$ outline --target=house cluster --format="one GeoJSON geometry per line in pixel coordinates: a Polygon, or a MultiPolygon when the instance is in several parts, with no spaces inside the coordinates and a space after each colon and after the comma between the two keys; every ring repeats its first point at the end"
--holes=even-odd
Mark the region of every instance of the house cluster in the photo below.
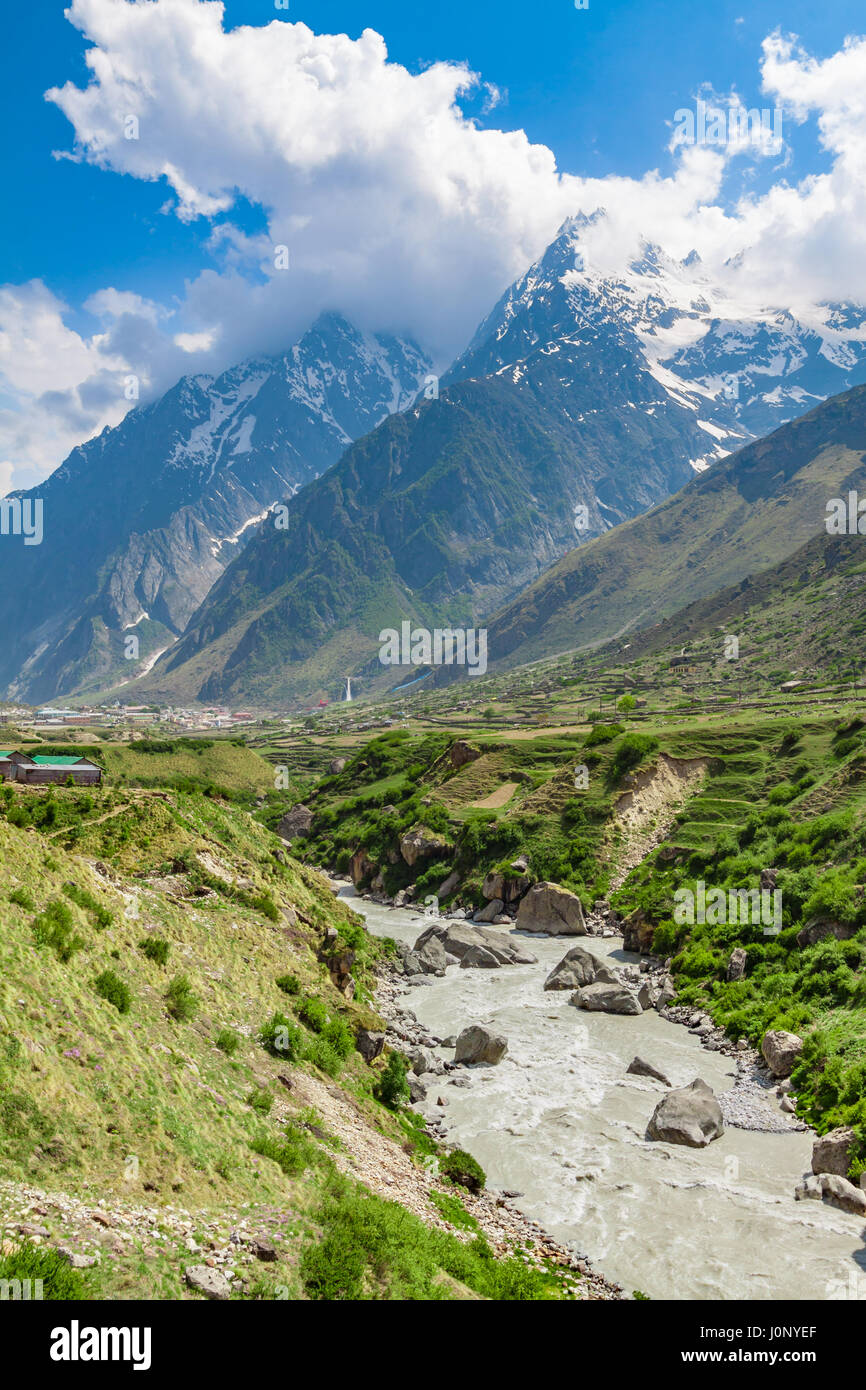
{"type": "MultiPolygon", "coordinates": [[[[254,724],[259,716],[249,711],[233,711],[221,706],[193,709],[123,704],[116,700],[110,704],[73,708],[46,706],[32,711],[18,711],[15,721],[20,727],[49,728],[97,726],[104,728],[137,729],[149,730],[159,725],[179,730],[230,729],[254,724]]],[[[9,722],[9,718],[0,714],[0,723],[9,722]]]]}
{"type": "Polygon", "coordinates": [[[65,785],[70,777],[75,785],[99,785],[102,778],[102,769],[96,764],[83,757],[31,755],[15,751],[0,751],[0,776],[3,780],[35,785],[54,784],[65,785]]]}

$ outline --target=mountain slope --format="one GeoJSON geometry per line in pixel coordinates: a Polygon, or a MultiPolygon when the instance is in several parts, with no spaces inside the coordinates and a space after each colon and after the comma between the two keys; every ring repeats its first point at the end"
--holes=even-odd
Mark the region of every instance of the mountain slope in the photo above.
{"type": "MultiPolygon", "coordinates": [[[[829,679],[861,679],[860,650],[866,625],[866,560],[861,536],[832,536],[823,532],[776,565],[692,603],[661,622],[602,649],[605,661],[627,663],[630,670],[659,654],[707,657],[709,676],[721,668],[726,677],[741,684],[781,669],[804,682],[829,679]],[[736,661],[725,659],[724,634],[736,635],[740,644],[736,661]]],[[[689,667],[688,680],[696,680],[689,667]]]]}
{"type": "Polygon", "coordinates": [[[273,504],[324,472],[353,440],[414,398],[430,364],[413,344],[391,338],[365,336],[337,315],[326,315],[285,355],[248,361],[216,378],[185,377],[158,401],[134,410],[117,426],[77,449],[45,483],[24,496],[44,499],[44,544],[26,548],[18,538],[5,537],[0,545],[0,614],[6,639],[0,659],[0,684],[14,697],[38,702],[77,690],[93,690],[144,669],[179,634],[211,586],[273,504]],[[125,660],[124,633],[139,637],[139,659],[125,660]]]}
{"type": "Polygon", "coordinates": [[[214,699],[241,696],[269,701],[337,691],[347,674],[395,680],[398,674],[375,669],[379,629],[413,618],[463,625],[492,610],[546,569],[574,540],[574,508],[585,499],[592,503],[605,488],[620,513],[628,514],[647,506],[689,476],[689,434],[684,412],[641,417],[629,404],[642,385],[623,369],[620,381],[607,383],[605,412],[589,410],[600,380],[579,382],[570,394],[571,412],[535,384],[501,379],[461,382],[385,423],[349,450],[337,466],[291,501],[286,531],[266,525],[216,586],[176,647],[158,664],[144,687],[156,694],[214,699]]]}
{"type": "Polygon", "coordinates": [[[568,554],[551,571],[497,615],[488,626],[490,662],[514,664],[600,642],[660,620],[688,604],[779,562],[824,530],[827,501],[852,489],[866,491],[866,387],[856,387],[719,463],[654,510],[568,554]]]}

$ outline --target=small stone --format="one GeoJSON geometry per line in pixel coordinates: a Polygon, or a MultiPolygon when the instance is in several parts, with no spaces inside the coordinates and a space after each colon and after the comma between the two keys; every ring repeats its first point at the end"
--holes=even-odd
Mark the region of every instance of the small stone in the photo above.
{"type": "Polygon", "coordinates": [[[263,1262],[272,1262],[277,1260],[277,1251],[271,1240],[265,1237],[254,1237],[250,1243],[250,1248],[257,1259],[263,1262]]]}
{"type": "Polygon", "coordinates": [[[209,1299],[220,1301],[228,1300],[231,1293],[230,1285],[224,1274],[206,1265],[192,1266],[185,1271],[185,1277],[187,1284],[198,1292],[202,1293],[209,1299]]]}

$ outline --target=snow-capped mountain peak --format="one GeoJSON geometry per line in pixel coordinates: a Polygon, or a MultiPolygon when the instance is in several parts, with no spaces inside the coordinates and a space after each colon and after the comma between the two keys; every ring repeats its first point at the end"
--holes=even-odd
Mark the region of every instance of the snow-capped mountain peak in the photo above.
{"type": "Polygon", "coordinates": [[[866,380],[866,310],[854,305],[822,305],[798,317],[786,306],[755,305],[734,293],[735,277],[715,280],[695,250],[680,261],[646,240],[624,269],[616,273],[594,267],[591,235],[603,213],[569,219],[543,255],[507,290],[448,375],[449,380],[507,371],[526,384],[558,344],[563,369],[591,373],[600,357],[619,362],[628,357],[659,386],[660,399],[635,400],[636,408],[657,412],[671,402],[694,413],[696,425],[715,441],[710,451],[697,453],[692,465],[699,470],[751,438],[764,434],[826,397],[866,380]]]}

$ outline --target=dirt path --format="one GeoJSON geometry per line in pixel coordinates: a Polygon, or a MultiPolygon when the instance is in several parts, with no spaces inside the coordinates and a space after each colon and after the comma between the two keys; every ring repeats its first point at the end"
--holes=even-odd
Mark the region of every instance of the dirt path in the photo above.
{"type": "Polygon", "coordinates": [[[505,782],[493,792],[486,797],[471,803],[474,809],[496,809],[506,804],[512,797],[518,786],[517,782],[505,782]]]}

